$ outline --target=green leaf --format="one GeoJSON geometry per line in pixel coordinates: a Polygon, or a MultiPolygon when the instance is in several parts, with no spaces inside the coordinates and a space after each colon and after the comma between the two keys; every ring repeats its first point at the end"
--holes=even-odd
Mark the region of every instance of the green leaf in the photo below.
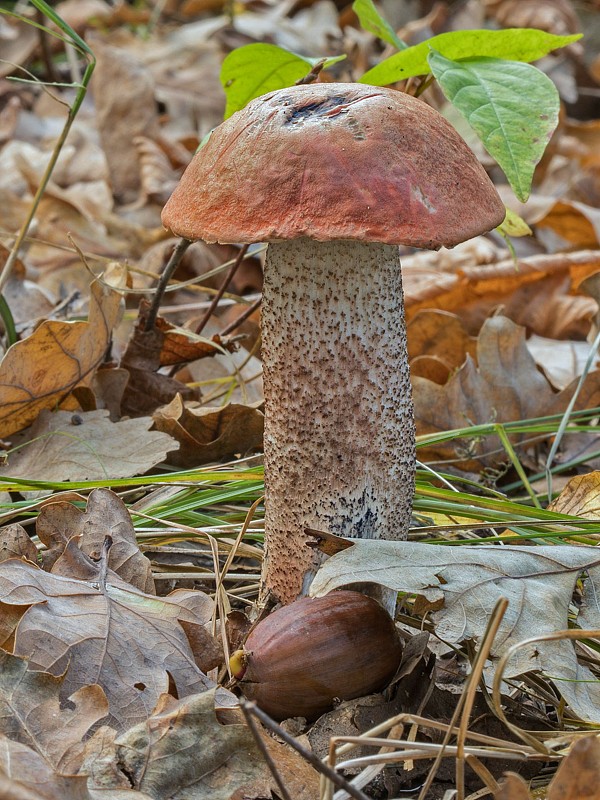
{"type": "Polygon", "coordinates": [[[478,135],[486,149],[504,171],[518,199],[525,203],[529,195],[533,173],[558,122],[559,98],[556,88],[550,79],[538,69],[528,64],[489,58],[469,60],[458,62],[446,58],[433,50],[429,57],[429,64],[446,97],[463,115],[478,135]]]}
{"type": "MultiPolygon", "coordinates": [[[[230,53],[223,61],[220,77],[227,99],[225,118],[242,108],[253,99],[265,93],[287,87],[304,77],[321,59],[303,57],[272,44],[256,43],[240,47],[230,53]]],[[[326,59],[325,68],[343,59],[345,55],[326,59]]]]}
{"type": "Polygon", "coordinates": [[[569,36],[558,36],[536,29],[519,28],[500,30],[468,30],[443,33],[415,46],[407,48],[385,60],[367,72],[360,78],[360,82],[378,86],[382,86],[406,79],[412,76],[428,74],[430,70],[427,58],[431,48],[454,60],[477,57],[492,57],[527,62],[536,60],[546,55],[553,50],[563,47],[581,38],[583,34],[576,34],[569,36]]]}
{"type": "Polygon", "coordinates": [[[397,35],[391,26],[380,14],[376,8],[372,0],[354,0],[352,7],[359,20],[361,27],[365,30],[373,34],[380,39],[390,44],[399,50],[403,50],[408,47],[397,35]]]}

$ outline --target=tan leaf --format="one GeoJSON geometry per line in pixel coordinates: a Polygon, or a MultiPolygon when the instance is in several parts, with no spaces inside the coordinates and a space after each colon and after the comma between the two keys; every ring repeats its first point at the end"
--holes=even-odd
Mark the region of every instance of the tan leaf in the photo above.
{"type": "MultiPolygon", "coordinates": [[[[412,379],[415,404],[417,434],[427,434],[475,425],[518,420],[559,413],[565,410],[577,385],[576,380],[558,394],[554,392],[548,381],[538,370],[525,342],[525,330],[503,317],[493,317],[484,323],[477,341],[477,366],[470,356],[459,370],[442,386],[417,376],[412,379]]],[[[507,456],[498,437],[490,436],[483,439],[443,442],[420,450],[420,457],[425,460],[454,460],[462,469],[477,470],[483,465],[493,467],[506,461],[507,456]]],[[[591,407],[600,402],[600,372],[593,372],[588,375],[578,399],[577,408],[591,407]]],[[[510,436],[513,442],[521,441],[519,436],[510,436]]]]}
{"type": "Polygon", "coordinates": [[[167,598],[159,598],[141,593],[108,571],[106,583],[102,579],[102,566],[91,561],[71,543],[66,547],[81,564],[84,581],[47,573],[26,562],[10,560],[0,564],[0,600],[7,605],[30,606],[21,619],[15,637],[14,653],[29,659],[29,669],[46,671],[54,675],[64,675],[60,694],[63,701],[80,687],[96,683],[102,687],[109,701],[111,726],[122,730],[147,718],[172,679],[180,698],[206,689],[212,684],[196,665],[186,636],[178,621],[180,616],[187,619],[189,612],[167,598]]]}
{"type": "Polygon", "coordinates": [[[568,755],[561,763],[556,774],[552,780],[547,793],[547,800],[600,800],[600,742],[597,736],[591,735],[578,740],[572,747],[568,755]]]}
{"type": "Polygon", "coordinates": [[[129,513],[123,501],[110,490],[101,488],[92,491],[88,498],[86,512],[82,511],[72,504],[64,501],[49,503],[41,509],[36,522],[36,533],[48,549],[43,554],[44,568],[64,577],[80,577],[73,573],[71,566],[60,559],[69,541],[74,537],[79,537],[78,546],[81,551],[96,560],[101,556],[105,537],[110,534],[112,541],[108,556],[108,566],[125,581],[146,594],[155,594],[155,589],[149,560],[140,552],[129,513]]]}
{"type": "MultiPolygon", "coordinates": [[[[209,691],[177,701],[169,696],[163,696],[151,717],[115,739],[113,761],[117,763],[120,775],[126,775],[133,789],[147,792],[156,798],[179,797],[189,800],[229,800],[238,789],[243,797],[270,797],[277,788],[259,750],[245,723],[220,725],[215,714],[215,692],[209,691]],[[186,787],[183,794],[180,787],[186,787]]],[[[291,796],[296,800],[315,800],[319,797],[318,778],[312,768],[307,769],[295,753],[284,760],[283,745],[273,741],[271,752],[282,767],[282,775],[291,796]]],[[[118,786],[118,774],[113,779],[118,786]]]]}
{"type": "Polygon", "coordinates": [[[521,776],[512,772],[507,772],[500,784],[500,788],[495,794],[495,800],[531,800],[527,784],[521,776]]]}
{"type": "Polygon", "coordinates": [[[26,660],[0,651],[0,734],[33,748],[59,773],[76,772],[80,767],[84,747],[83,743],[91,728],[108,714],[108,703],[102,689],[97,685],[84,686],[73,694],[66,703],[61,702],[59,694],[63,678],[43,672],[28,670],[26,660]]]}
{"type": "Polygon", "coordinates": [[[90,312],[88,322],[72,322],[44,321],[32,335],[11,347],[0,363],[0,437],[6,436],[25,427],[36,419],[42,409],[56,407],[78,384],[88,384],[105,355],[113,328],[119,320],[121,312],[121,295],[106,285],[95,282],[91,288],[90,312]]]}
{"type": "Polygon", "coordinates": [[[66,411],[51,412],[43,409],[34,424],[20,436],[13,440],[13,445],[19,445],[15,452],[9,455],[8,462],[0,468],[0,476],[48,481],[93,480],[128,477],[144,474],[152,467],[164,460],[168,452],[177,448],[177,442],[167,434],[149,430],[153,423],[150,417],[139,417],[114,423],[110,421],[108,410],[89,411],[74,414],[66,411]]]}
{"type": "Polygon", "coordinates": [[[340,587],[363,582],[377,583],[394,591],[422,595],[431,603],[444,601],[439,609],[430,612],[437,636],[448,643],[480,641],[499,598],[504,597],[509,603],[507,611],[501,621],[490,651],[490,672],[511,646],[521,644],[510,657],[503,674],[506,679],[512,676],[541,671],[552,681],[576,714],[582,718],[596,722],[600,721],[600,684],[585,663],[580,662],[573,642],[564,638],[530,641],[531,637],[558,633],[574,624],[578,627],[594,629],[600,627],[600,553],[597,547],[558,545],[553,547],[503,546],[478,546],[444,547],[416,542],[398,542],[379,540],[353,540],[353,546],[329,558],[319,569],[310,588],[311,595],[320,596],[340,587]],[[583,582],[583,600],[575,619],[571,619],[573,591],[578,581],[583,582]]]}
{"type": "Polygon", "coordinates": [[[407,327],[408,353],[411,360],[421,356],[434,356],[442,361],[451,370],[460,367],[468,354],[475,355],[476,342],[468,333],[458,316],[444,311],[436,310],[423,310],[414,315],[407,327]]]}
{"type": "Polygon", "coordinates": [[[169,457],[170,463],[186,468],[231,457],[239,453],[243,454],[262,447],[264,424],[264,416],[259,410],[250,406],[232,403],[218,408],[211,407],[192,409],[185,406],[180,395],[177,395],[169,405],[157,410],[154,415],[155,426],[159,430],[167,432],[180,442],[180,449],[169,457]]]}
{"type": "Polygon", "coordinates": [[[558,497],[548,506],[549,510],[561,513],[593,519],[600,519],[600,472],[596,471],[582,475],[578,475],[570,479],[558,497]]]}
{"type": "Polygon", "coordinates": [[[0,796],[9,800],[93,800],[87,788],[87,777],[83,775],[58,775],[43,757],[27,746],[4,737],[0,737],[0,796]]]}
{"type": "Polygon", "coordinates": [[[34,563],[37,561],[37,549],[27,532],[19,523],[14,523],[0,528],[0,561],[4,561],[10,558],[25,558],[34,563]]]}
{"type": "Polygon", "coordinates": [[[94,41],[94,51],[97,58],[94,86],[94,97],[100,138],[108,163],[113,194],[123,202],[130,202],[136,199],[140,185],[140,164],[134,140],[138,135],[154,138],[158,136],[158,114],[154,96],[154,84],[149,70],[131,53],[122,48],[113,47],[96,37],[94,41]]]}

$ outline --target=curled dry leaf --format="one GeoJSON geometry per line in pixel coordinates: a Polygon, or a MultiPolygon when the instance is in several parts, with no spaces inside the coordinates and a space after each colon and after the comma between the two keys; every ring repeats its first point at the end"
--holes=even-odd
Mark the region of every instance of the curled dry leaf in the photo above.
{"type": "Polygon", "coordinates": [[[532,256],[515,261],[511,258],[489,264],[461,265],[453,272],[440,272],[436,262],[420,266],[407,259],[403,260],[403,281],[405,290],[407,319],[409,323],[419,311],[435,308],[458,314],[468,332],[476,333],[487,318],[501,307],[502,314],[539,335],[554,338],[585,338],[589,330],[596,306],[590,299],[570,294],[576,284],[600,269],[600,250],[582,250],[577,252],[532,256]]]}
{"type": "MultiPolygon", "coordinates": [[[[352,546],[327,560],[319,570],[311,586],[310,594],[319,596],[351,583],[377,583],[395,591],[424,596],[430,604],[443,604],[431,612],[437,636],[450,643],[482,639],[498,598],[507,597],[509,605],[490,651],[493,668],[502,654],[512,646],[535,636],[555,633],[570,627],[571,602],[576,581],[584,580],[583,601],[575,624],[585,629],[600,629],[600,553],[596,547],[562,546],[535,548],[524,546],[477,546],[443,547],[413,542],[353,540],[352,546]]],[[[536,641],[527,643],[510,658],[504,674],[506,678],[534,671],[542,671],[556,686],[574,712],[585,720],[600,721],[600,685],[591,670],[578,662],[572,641],[559,638],[555,641],[536,641]]]]}
{"type": "MultiPolygon", "coordinates": [[[[525,342],[525,330],[503,317],[493,317],[484,323],[477,341],[477,365],[469,355],[461,368],[442,386],[420,377],[412,378],[417,434],[428,434],[480,424],[499,423],[560,413],[565,410],[577,385],[576,380],[560,393],[555,393],[547,379],[539,372],[525,342]]],[[[420,450],[422,460],[451,460],[462,469],[478,471],[482,466],[495,467],[507,461],[507,455],[498,437],[486,437],[467,442],[453,441],[429,445],[420,450]]],[[[588,375],[578,399],[577,408],[591,407],[600,403],[600,370],[588,375]]],[[[520,438],[511,436],[512,443],[518,443],[520,438]]]]}
{"type": "Polygon", "coordinates": [[[105,538],[108,534],[113,541],[108,554],[108,565],[120,578],[146,594],[155,594],[155,589],[149,560],[140,552],[129,513],[122,500],[110,490],[101,488],[90,492],[85,512],[65,501],[50,502],[41,509],[36,522],[36,533],[47,549],[42,554],[44,568],[56,574],[76,578],[81,577],[74,572],[71,565],[61,558],[70,540],[77,536],[77,545],[82,552],[96,560],[100,558],[105,538]]]}
{"type": "Polygon", "coordinates": [[[154,421],[157,429],[168,433],[180,443],[180,449],[169,456],[169,462],[183,468],[189,468],[231,457],[237,454],[244,454],[262,447],[264,427],[264,416],[258,409],[251,406],[232,403],[222,407],[190,408],[184,405],[181,395],[177,395],[169,405],[157,410],[154,415],[154,421]]]}
{"type": "Polygon", "coordinates": [[[54,408],[64,400],[76,386],[89,383],[95,371],[104,359],[112,331],[121,317],[121,297],[119,293],[104,284],[93,282],[91,290],[89,321],[69,323],[45,320],[27,339],[12,345],[0,363],[0,437],[6,436],[25,427],[34,421],[42,409],[54,408]]]}
{"type": "Polygon", "coordinates": [[[189,611],[166,598],[159,598],[139,592],[108,569],[105,583],[102,576],[102,563],[92,562],[70,542],[66,549],[75,563],[79,562],[84,581],[44,572],[28,562],[10,560],[0,564],[0,601],[8,606],[18,606],[21,615],[14,641],[14,653],[29,659],[29,669],[46,671],[54,675],[64,675],[60,696],[63,701],[81,687],[98,683],[106,693],[110,708],[109,723],[120,731],[147,718],[162,693],[167,691],[171,678],[180,697],[205,690],[213,685],[197,666],[188,640],[178,620],[189,618],[189,611]]]}
{"type": "Polygon", "coordinates": [[[1,736],[0,741],[0,794],[3,798],[19,800],[93,800],[87,788],[87,777],[83,775],[62,775],[55,772],[45,759],[28,746],[1,736]]]}
{"type": "Polygon", "coordinates": [[[177,442],[165,433],[149,430],[153,423],[150,417],[127,419],[114,423],[110,421],[108,410],[79,412],[42,410],[34,424],[12,443],[20,448],[8,456],[7,463],[0,467],[0,476],[56,482],[90,480],[103,480],[141,475],[164,460],[168,452],[177,449],[177,442]]]}

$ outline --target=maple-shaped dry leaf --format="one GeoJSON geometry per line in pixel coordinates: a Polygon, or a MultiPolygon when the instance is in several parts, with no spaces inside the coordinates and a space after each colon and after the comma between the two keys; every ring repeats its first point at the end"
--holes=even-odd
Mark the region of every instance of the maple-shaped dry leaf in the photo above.
{"type": "Polygon", "coordinates": [[[61,557],[72,537],[79,537],[78,546],[83,553],[97,560],[101,555],[106,535],[110,535],[112,542],[108,555],[108,567],[122,579],[146,594],[155,594],[150,562],[140,551],[131,518],[123,501],[108,489],[101,488],[92,491],[88,498],[85,512],[66,501],[51,502],[43,506],[36,521],[36,533],[47,549],[42,554],[44,569],[67,577],[80,577],[73,569],[71,562],[61,557]]]}
{"type": "Polygon", "coordinates": [[[239,453],[243,454],[262,447],[264,427],[264,416],[258,409],[251,406],[232,403],[222,407],[210,407],[188,408],[178,393],[169,405],[157,410],[154,415],[155,426],[158,430],[167,432],[180,443],[180,449],[169,456],[169,462],[179,467],[188,468],[230,457],[239,453]]]}
{"type": "Polygon", "coordinates": [[[84,747],[83,743],[89,732],[108,712],[108,703],[101,687],[95,684],[83,687],[70,696],[65,704],[60,698],[60,690],[63,679],[44,672],[28,670],[26,660],[0,651],[0,734],[33,748],[59,773],[76,773],[80,768],[84,747]]]}
{"type": "Polygon", "coordinates": [[[178,443],[166,433],[149,430],[154,423],[148,416],[111,422],[108,409],[74,413],[65,411],[52,412],[43,409],[31,427],[13,440],[13,445],[18,448],[0,468],[0,476],[56,482],[90,480],[103,480],[141,475],[165,459],[168,452],[177,449],[178,443]]]}
{"type": "MultiPolygon", "coordinates": [[[[442,386],[418,376],[412,378],[417,434],[428,434],[481,424],[499,423],[556,414],[565,410],[577,386],[577,380],[558,394],[554,392],[549,382],[538,370],[525,342],[525,330],[504,317],[493,317],[484,323],[477,341],[477,366],[469,355],[462,367],[442,386]]],[[[506,461],[507,456],[499,439],[494,436],[468,441],[450,441],[428,446],[420,450],[421,460],[453,460],[462,469],[478,471],[483,466],[494,467],[506,461]]],[[[577,409],[591,407],[600,404],[600,371],[589,373],[577,402],[577,409]]],[[[513,443],[524,437],[511,436],[513,443]]]]}
{"type": "MultiPolygon", "coordinates": [[[[146,792],[157,800],[164,798],[172,800],[230,800],[234,795],[252,798],[271,797],[277,788],[259,749],[245,724],[220,725],[215,714],[215,692],[211,690],[178,701],[169,696],[163,696],[153,714],[148,720],[121,734],[114,742],[113,762],[117,764],[120,773],[113,776],[114,785],[120,785],[119,777],[125,776],[134,789],[146,792]]],[[[298,755],[292,754],[283,765],[282,777],[293,800],[315,800],[318,796],[318,780],[313,770],[306,770],[298,755]]],[[[283,746],[274,741],[270,752],[276,763],[281,762],[283,746]]],[[[90,773],[94,774],[94,738],[89,745],[90,755],[86,763],[90,773]]],[[[105,771],[103,786],[110,787],[109,778],[105,771]]],[[[102,741],[103,757],[107,758],[106,741],[102,741]]]]}
{"type": "Polygon", "coordinates": [[[55,675],[64,675],[60,698],[65,699],[79,688],[96,683],[102,687],[109,701],[111,725],[121,730],[147,718],[162,693],[168,690],[170,675],[180,697],[205,690],[213,684],[198,668],[186,636],[178,620],[181,614],[185,619],[190,613],[167,598],[159,598],[136,591],[109,570],[104,583],[101,564],[94,564],[70,542],[68,547],[74,560],[79,559],[87,580],[77,580],[47,573],[27,562],[9,560],[0,564],[0,603],[20,606],[23,614],[15,635],[14,653],[29,658],[29,669],[43,670],[55,675]]]}
{"type": "MultiPolygon", "coordinates": [[[[503,596],[510,603],[491,648],[492,665],[510,647],[531,637],[565,630],[569,627],[572,596],[577,580],[584,580],[584,597],[576,624],[586,629],[600,629],[600,552],[596,547],[570,546],[538,547],[514,546],[475,546],[443,547],[413,542],[354,540],[352,546],[327,560],[319,570],[310,589],[312,595],[322,595],[339,587],[358,582],[378,583],[395,591],[421,595],[436,606],[431,615],[438,637],[450,643],[481,639],[498,600],[503,596]]],[[[519,675],[532,671],[542,671],[556,686],[575,713],[587,720],[600,721],[600,683],[589,669],[578,662],[573,643],[565,638],[554,641],[537,641],[521,648],[512,656],[504,673],[506,677],[519,675]]]]}
{"type": "Polygon", "coordinates": [[[88,321],[71,322],[45,321],[26,339],[11,346],[0,363],[0,437],[4,437],[25,427],[35,420],[42,409],[55,408],[78,385],[88,382],[104,358],[113,328],[119,320],[121,312],[121,295],[106,285],[94,281],[91,287],[90,311],[88,321]]]}
{"type": "Polygon", "coordinates": [[[547,800],[600,800],[600,742],[597,736],[593,735],[578,740],[573,745],[568,755],[561,763],[556,774],[553,778],[547,792],[547,800]]]}

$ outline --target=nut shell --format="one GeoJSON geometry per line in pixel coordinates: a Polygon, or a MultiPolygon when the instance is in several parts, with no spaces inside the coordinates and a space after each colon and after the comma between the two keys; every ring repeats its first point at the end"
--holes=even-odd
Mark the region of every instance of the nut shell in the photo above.
{"type": "Polygon", "coordinates": [[[240,685],[243,694],[277,721],[298,715],[312,720],[333,707],[335,700],[348,700],[382,690],[393,677],[400,663],[402,649],[394,623],[385,610],[372,598],[354,591],[337,591],[320,598],[302,598],[278,610],[260,622],[250,634],[244,647],[245,667],[240,685]]]}

